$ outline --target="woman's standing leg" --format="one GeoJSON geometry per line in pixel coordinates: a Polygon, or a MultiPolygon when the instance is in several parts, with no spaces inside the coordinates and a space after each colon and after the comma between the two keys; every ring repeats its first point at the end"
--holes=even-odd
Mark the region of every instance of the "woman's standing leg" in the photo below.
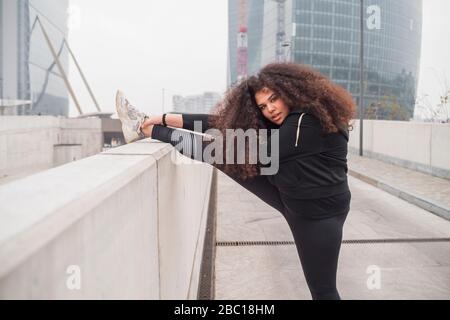
{"type": "Polygon", "coordinates": [[[341,246],[343,229],[347,214],[340,215],[329,218],[317,220],[304,218],[290,214],[286,217],[292,231],[298,253],[307,283],[314,300],[340,300],[340,296],[337,289],[336,282],[339,254],[341,246]]]}

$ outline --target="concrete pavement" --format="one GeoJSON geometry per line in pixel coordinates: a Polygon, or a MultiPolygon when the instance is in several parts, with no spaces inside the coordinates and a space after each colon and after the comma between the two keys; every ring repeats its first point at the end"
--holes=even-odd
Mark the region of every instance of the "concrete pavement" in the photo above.
{"type": "MultiPolygon", "coordinates": [[[[344,229],[344,243],[341,250],[338,274],[338,288],[343,299],[450,299],[450,222],[394,195],[353,177],[348,177],[352,195],[351,210],[344,229]],[[380,273],[380,288],[370,288],[367,284],[375,270],[380,273]]],[[[218,201],[215,299],[311,299],[302,271],[295,247],[288,241],[293,241],[288,226],[281,214],[268,206],[224,175],[219,173],[218,201]],[[264,241],[287,241],[278,245],[265,245],[264,241]],[[235,241],[249,242],[234,246],[226,246],[227,242],[235,241]],[[254,245],[256,241],[263,241],[260,245],[254,245]]],[[[363,167],[366,175],[377,173],[376,168],[379,164],[365,164],[349,156],[349,166],[351,170],[359,170],[363,167]]],[[[445,203],[448,191],[449,181],[435,181],[435,186],[438,191],[440,201],[445,203]]],[[[397,180],[396,187],[407,185],[410,193],[415,180],[417,186],[422,185],[415,174],[406,181],[397,180]]],[[[402,179],[395,171],[405,172],[394,166],[391,179],[402,179]]],[[[388,180],[388,170],[377,174],[388,180]]],[[[433,198],[434,192],[428,191],[428,197],[433,198]]],[[[427,192],[427,187],[423,187],[423,193],[427,192]]]]}
{"type": "Polygon", "coordinates": [[[437,177],[398,166],[374,159],[363,157],[353,154],[349,154],[348,158],[349,164],[349,172],[351,175],[418,206],[428,211],[450,220],[450,180],[437,177]]]}

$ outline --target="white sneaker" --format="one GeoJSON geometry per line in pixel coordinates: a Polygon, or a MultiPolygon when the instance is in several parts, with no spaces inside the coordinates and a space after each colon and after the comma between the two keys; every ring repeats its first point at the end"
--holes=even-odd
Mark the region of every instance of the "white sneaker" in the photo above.
{"type": "Polygon", "coordinates": [[[145,114],[139,111],[129,103],[129,102],[125,97],[122,91],[118,90],[116,96],[116,108],[119,118],[122,123],[122,128],[126,143],[131,143],[143,139],[145,139],[145,135],[142,133],[141,128],[142,125],[148,116],[145,114]]]}

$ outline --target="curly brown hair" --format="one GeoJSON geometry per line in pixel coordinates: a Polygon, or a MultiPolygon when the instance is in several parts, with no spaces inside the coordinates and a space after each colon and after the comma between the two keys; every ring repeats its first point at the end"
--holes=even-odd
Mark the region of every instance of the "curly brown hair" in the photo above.
{"type": "MultiPolygon", "coordinates": [[[[356,107],[352,97],[349,92],[309,66],[293,63],[273,63],[266,66],[257,74],[237,83],[226,92],[224,98],[215,109],[213,113],[217,117],[210,117],[210,126],[221,131],[225,138],[226,129],[241,129],[245,130],[252,129],[272,129],[278,127],[265,118],[256,104],[255,94],[266,87],[270,89],[278,95],[291,110],[299,109],[318,118],[322,126],[324,133],[334,133],[340,130],[347,130],[355,113],[356,107]]],[[[223,163],[215,165],[226,173],[244,180],[259,175],[261,164],[248,164],[236,165],[223,163]]],[[[231,146],[225,142],[225,149],[231,146]]],[[[245,146],[248,154],[248,145],[245,146]]]]}

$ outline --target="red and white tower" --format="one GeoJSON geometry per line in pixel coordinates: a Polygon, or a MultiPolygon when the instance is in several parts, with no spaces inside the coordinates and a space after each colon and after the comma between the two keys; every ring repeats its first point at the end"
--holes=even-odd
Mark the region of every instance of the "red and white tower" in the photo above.
{"type": "Polygon", "coordinates": [[[238,23],[237,46],[237,80],[240,81],[248,76],[248,39],[247,16],[248,18],[247,9],[247,0],[236,0],[239,1],[239,19],[238,23]]]}

